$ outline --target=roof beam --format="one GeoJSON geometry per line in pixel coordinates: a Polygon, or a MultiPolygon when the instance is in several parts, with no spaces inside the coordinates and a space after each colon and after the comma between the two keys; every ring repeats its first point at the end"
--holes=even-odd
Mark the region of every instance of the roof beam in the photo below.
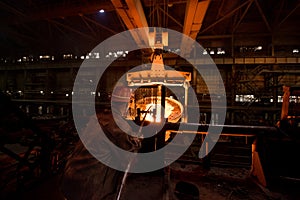
{"type": "Polygon", "coordinates": [[[204,33],[209,30],[213,27],[215,26],[224,20],[231,16],[236,12],[246,5],[247,5],[252,1],[254,0],[249,0],[247,1],[246,1],[241,4],[236,8],[224,15],[223,17],[211,24],[199,33],[204,33]]]}
{"type": "Polygon", "coordinates": [[[25,16],[22,12],[15,8],[5,3],[0,1],[0,7],[5,9],[10,12],[20,17],[25,17],[25,16]]]}
{"type": "Polygon", "coordinates": [[[177,19],[170,15],[170,14],[160,7],[157,8],[160,10],[167,16],[172,20],[178,25],[182,28],[183,26],[177,19]]]}
{"type": "Polygon", "coordinates": [[[296,6],[284,17],[284,20],[283,18],[277,26],[279,28],[292,14],[299,8],[300,4],[300,2],[298,2],[296,6]]]}
{"type": "MultiPolygon", "coordinates": [[[[142,5],[140,0],[125,0],[125,2],[121,0],[111,0],[111,1],[115,8],[117,13],[119,15],[129,31],[133,29],[138,28],[148,27],[148,25],[144,12],[142,5]]],[[[148,31],[143,32],[139,32],[131,31],[131,34],[138,46],[148,45],[149,43],[148,35],[148,31]]]]}
{"type": "Polygon", "coordinates": [[[81,17],[87,21],[92,23],[95,24],[95,25],[100,27],[112,33],[113,34],[117,34],[117,32],[111,29],[106,26],[105,26],[93,19],[91,19],[91,18],[84,15],[80,15],[80,17],[81,17]]]}
{"type": "MultiPolygon", "coordinates": [[[[104,9],[106,11],[110,11],[114,10],[114,7],[110,4],[99,1],[99,2],[95,3],[83,4],[79,5],[70,3],[71,4],[65,4],[63,3],[55,5],[48,5],[48,7],[42,9],[34,10],[28,10],[23,14],[16,10],[11,10],[14,8],[10,8],[6,6],[10,11],[15,13],[16,17],[9,19],[5,18],[0,20],[0,24],[17,24],[25,22],[29,22],[42,20],[46,20],[73,16],[77,16],[80,14],[88,14],[97,13],[100,9],[104,9]]],[[[6,5],[0,2],[0,6],[4,6],[6,5]]]]}
{"type": "MultiPolygon", "coordinates": [[[[203,21],[206,14],[206,12],[211,1],[212,0],[203,0],[198,2],[198,0],[188,0],[186,6],[185,18],[183,30],[183,34],[184,34],[190,37],[195,40],[202,26],[203,21]]],[[[181,43],[181,52],[183,56],[185,56],[191,52],[191,48],[189,44],[188,46],[183,38],[183,40],[181,43]]]]}
{"type": "Polygon", "coordinates": [[[258,9],[261,16],[262,17],[265,24],[269,32],[272,32],[272,30],[266,17],[260,5],[257,0],[254,0],[255,3],[258,9]]]}
{"type": "MultiPolygon", "coordinates": [[[[23,11],[19,10],[8,4],[0,1],[0,7],[16,15],[14,18],[6,18],[0,19],[0,25],[11,24],[18,24],[18,23],[35,21],[53,19],[65,17],[76,16],[80,14],[89,15],[87,14],[92,14],[97,12],[101,9],[103,9],[107,12],[114,10],[114,6],[106,1],[97,0],[99,1],[93,1],[85,4],[83,3],[80,4],[72,3],[72,1],[62,1],[59,3],[50,4],[52,3],[45,3],[45,7],[41,8],[38,8],[29,2],[31,10],[27,9],[23,11]]],[[[169,4],[184,4],[187,0],[169,0],[169,4]]],[[[146,1],[144,6],[149,7],[153,5],[150,1],[146,1]]],[[[163,1],[157,3],[160,5],[164,3],[163,1]]]]}
{"type": "Polygon", "coordinates": [[[72,27],[61,23],[54,20],[47,20],[52,23],[60,26],[64,28],[74,32],[92,41],[95,41],[95,38],[91,37],[91,36],[80,31],[75,29],[72,27]]]}
{"type": "Polygon", "coordinates": [[[235,33],[237,29],[247,13],[252,4],[254,0],[250,1],[242,15],[239,20],[235,25],[233,29],[232,33],[235,33]]]}

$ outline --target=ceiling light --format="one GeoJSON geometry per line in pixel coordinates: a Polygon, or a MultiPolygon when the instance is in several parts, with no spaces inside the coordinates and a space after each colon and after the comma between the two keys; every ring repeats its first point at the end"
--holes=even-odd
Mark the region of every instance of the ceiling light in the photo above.
{"type": "Polygon", "coordinates": [[[299,49],[293,49],[293,53],[299,53],[299,49]]]}
{"type": "Polygon", "coordinates": [[[99,13],[104,13],[105,12],[104,9],[101,9],[100,11],[99,9],[99,13]]]}

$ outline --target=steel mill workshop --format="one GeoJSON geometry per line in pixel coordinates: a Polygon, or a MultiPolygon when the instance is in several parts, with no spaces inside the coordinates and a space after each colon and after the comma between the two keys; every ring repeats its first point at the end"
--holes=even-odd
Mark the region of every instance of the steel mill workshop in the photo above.
{"type": "Polygon", "coordinates": [[[0,199],[7,200],[240,200],[300,200],[300,19],[300,0],[71,0],[0,0],[0,199]]]}

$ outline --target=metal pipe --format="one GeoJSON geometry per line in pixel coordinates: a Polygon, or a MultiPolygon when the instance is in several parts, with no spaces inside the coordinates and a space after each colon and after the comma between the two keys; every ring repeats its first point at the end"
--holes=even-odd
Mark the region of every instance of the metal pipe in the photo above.
{"type": "Polygon", "coordinates": [[[188,84],[185,82],[183,86],[185,90],[184,103],[184,115],[183,122],[187,123],[188,121],[188,114],[187,110],[188,106],[188,84]]]}

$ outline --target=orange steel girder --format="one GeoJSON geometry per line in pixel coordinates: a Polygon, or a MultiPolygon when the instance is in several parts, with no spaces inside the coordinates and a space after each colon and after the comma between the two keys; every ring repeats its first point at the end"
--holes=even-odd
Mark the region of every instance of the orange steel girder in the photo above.
{"type": "MultiPolygon", "coordinates": [[[[141,0],[125,0],[125,4],[124,6],[124,1],[118,0],[111,0],[111,1],[115,8],[117,13],[119,15],[126,26],[128,30],[139,28],[148,27],[148,25],[144,12],[142,5],[140,1],[141,0]]],[[[131,30],[131,34],[136,43],[140,46],[144,44],[144,45],[148,45],[149,43],[148,36],[148,32],[146,28],[145,32],[141,31],[137,32],[131,30]]]]}
{"type": "MultiPolygon", "coordinates": [[[[183,30],[183,34],[184,34],[192,38],[192,39],[196,39],[197,35],[200,30],[209,5],[211,0],[202,0],[198,2],[198,0],[188,0],[186,6],[185,18],[183,30]]],[[[191,46],[187,45],[187,41],[183,40],[181,44],[181,51],[183,56],[184,56],[188,55],[191,51],[191,46]]]]}

